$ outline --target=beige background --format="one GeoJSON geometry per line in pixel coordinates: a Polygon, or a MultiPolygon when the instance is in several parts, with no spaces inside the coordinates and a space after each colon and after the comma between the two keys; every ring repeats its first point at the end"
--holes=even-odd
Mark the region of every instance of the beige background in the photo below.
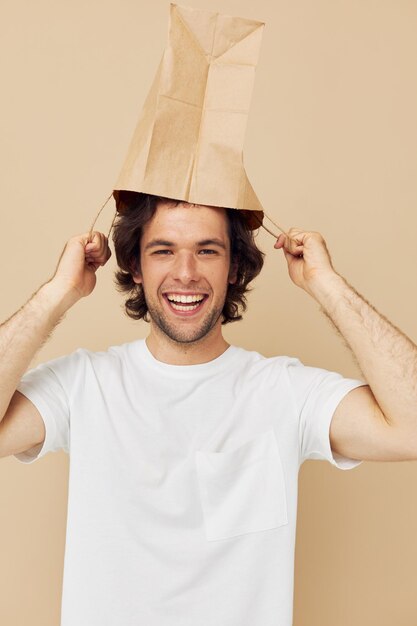
{"type": "MultiPolygon", "coordinates": [[[[285,227],[295,226],[323,233],[338,271],[410,338],[417,340],[416,260],[417,82],[417,4],[411,0],[262,0],[192,1],[191,5],[262,20],[266,23],[245,147],[245,163],[249,177],[267,211],[285,227]]],[[[0,261],[2,272],[1,319],[10,316],[52,272],[67,237],[88,229],[93,216],[111,190],[122,163],[144,99],[165,46],[169,3],[165,0],[36,0],[2,0],[0,11],[0,57],[2,84],[0,153],[2,202],[0,261]]],[[[294,626],[414,626],[417,622],[416,585],[417,463],[367,463],[346,473],[325,462],[308,461],[301,468],[297,538],[294,626]]],[[[10,458],[0,461],[0,623],[5,626],[57,626],[59,621],[67,500],[68,456],[58,451],[27,467],[10,458]]],[[[224,329],[227,340],[269,355],[284,354],[298,356],[304,363],[338,371],[347,376],[360,376],[349,352],[315,302],[290,282],[282,252],[273,250],[273,238],[261,231],[258,242],[267,255],[265,268],[254,284],[245,320],[224,329]]],[[[147,324],[126,319],[112,283],[114,261],[101,271],[95,294],[72,309],[34,362],[44,361],[82,346],[95,350],[147,335],[147,324]]],[[[99,226],[107,232],[112,216],[112,204],[100,219],[99,226]]]]}

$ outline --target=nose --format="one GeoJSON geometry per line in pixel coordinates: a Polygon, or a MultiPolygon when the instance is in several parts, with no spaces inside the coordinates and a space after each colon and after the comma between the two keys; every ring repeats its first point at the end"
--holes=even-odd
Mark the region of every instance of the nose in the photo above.
{"type": "Polygon", "coordinates": [[[177,253],[174,265],[172,271],[173,278],[184,284],[188,284],[191,282],[198,281],[200,277],[198,266],[198,260],[191,251],[181,251],[177,253]]]}

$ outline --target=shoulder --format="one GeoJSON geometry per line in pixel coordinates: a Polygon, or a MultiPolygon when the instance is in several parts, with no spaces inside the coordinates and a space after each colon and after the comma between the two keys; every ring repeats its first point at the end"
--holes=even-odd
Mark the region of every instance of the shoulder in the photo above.
{"type": "Polygon", "coordinates": [[[43,368],[47,368],[52,371],[59,377],[78,376],[84,374],[87,369],[100,370],[120,367],[137,351],[140,340],[132,342],[111,346],[104,350],[96,351],[81,347],[68,354],[43,363],[38,367],[43,368]]]}
{"type": "Polygon", "coordinates": [[[270,382],[274,384],[286,374],[289,367],[304,367],[298,358],[286,355],[266,356],[256,351],[247,350],[237,346],[237,356],[239,375],[250,377],[253,381],[265,383],[270,382]]]}

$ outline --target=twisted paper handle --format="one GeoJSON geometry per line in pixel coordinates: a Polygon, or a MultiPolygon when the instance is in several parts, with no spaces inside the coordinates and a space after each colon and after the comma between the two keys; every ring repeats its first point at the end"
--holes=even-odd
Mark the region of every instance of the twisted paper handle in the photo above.
{"type": "MultiPolygon", "coordinates": [[[[267,215],[265,211],[264,210],[264,214],[273,225],[282,233],[286,235],[289,239],[294,241],[297,245],[301,245],[302,242],[299,241],[290,236],[290,235],[277,224],[267,215]]],[[[266,227],[261,221],[255,213],[254,212],[254,216],[256,220],[262,228],[263,228],[276,239],[278,239],[278,236],[266,227]]]]}
{"type": "MultiPolygon", "coordinates": [[[[104,208],[106,206],[113,194],[113,191],[108,197],[104,203],[95,217],[90,229],[89,234],[88,241],[91,242],[92,240],[92,234],[97,220],[104,208]]],[[[108,240],[110,237],[111,231],[113,227],[117,215],[117,211],[116,209],[107,237],[108,240]]]]}
{"type": "MultiPolygon", "coordinates": [[[[114,193],[112,191],[98,212],[90,228],[88,241],[90,242],[92,239],[92,234],[96,223],[98,218],[105,207],[114,193]]],[[[267,215],[264,210],[264,214],[267,218],[275,227],[298,245],[302,245],[298,240],[293,238],[267,215]]],[[[261,227],[263,228],[276,239],[278,239],[278,236],[264,225],[254,212],[253,218],[254,217],[261,227]]],[[[116,210],[108,233],[107,238],[109,240],[111,232],[117,215],[117,210],[116,210]]]]}

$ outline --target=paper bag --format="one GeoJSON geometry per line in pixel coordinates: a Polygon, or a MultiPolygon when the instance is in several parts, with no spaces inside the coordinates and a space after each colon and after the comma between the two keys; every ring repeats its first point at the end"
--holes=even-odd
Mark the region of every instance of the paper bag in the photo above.
{"type": "Polygon", "coordinates": [[[120,213],[136,196],[130,192],[142,192],[202,205],[227,207],[244,210],[251,228],[258,228],[263,218],[263,209],[247,177],[243,163],[243,145],[264,23],[171,4],[168,42],[150,91],[146,100],[123,166],[113,192],[117,208],[120,213]]]}

